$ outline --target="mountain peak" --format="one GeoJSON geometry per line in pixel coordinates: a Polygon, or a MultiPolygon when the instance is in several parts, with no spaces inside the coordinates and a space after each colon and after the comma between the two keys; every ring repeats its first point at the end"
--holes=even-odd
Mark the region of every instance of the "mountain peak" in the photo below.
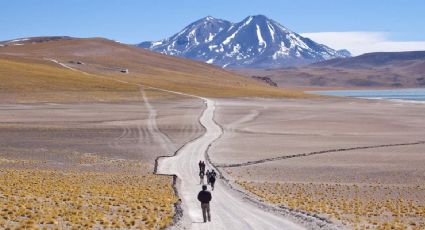
{"type": "Polygon", "coordinates": [[[236,23],[232,23],[228,21],[214,18],[210,16],[205,17],[191,24],[178,33],[169,38],[155,42],[145,42],[138,45],[139,47],[146,48],[169,55],[175,55],[202,61],[224,67],[264,67],[269,68],[304,64],[331,59],[331,58],[348,56],[347,52],[334,50],[324,45],[319,44],[290,30],[273,20],[263,15],[254,15],[247,17],[240,22],[236,23]]]}
{"type": "Polygon", "coordinates": [[[213,17],[208,15],[209,16],[204,17],[203,19],[208,21],[212,20],[216,20],[217,19],[213,17]]]}
{"type": "Polygon", "coordinates": [[[266,22],[270,23],[277,24],[276,22],[269,18],[264,15],[251,15],[242,20],[242,22],[247,23],[268,23],[266,22]]]}
{"type": "Polygon", "coordinates": [[[259,14],[260,15],[253,15],[248,17],[250,17],[256,20],[270,20],[267,16],[259,14]]]}
{"type": "Polygon", "coordinates": [[[190,24],[186,28],[191,26],[195,26],[195,25],[197,26],[204,25],[212,23],[218,23],[226,21],[221,19],[219,19],[211,16],[207,16],[205,17],[204,17],[190,24]]]}

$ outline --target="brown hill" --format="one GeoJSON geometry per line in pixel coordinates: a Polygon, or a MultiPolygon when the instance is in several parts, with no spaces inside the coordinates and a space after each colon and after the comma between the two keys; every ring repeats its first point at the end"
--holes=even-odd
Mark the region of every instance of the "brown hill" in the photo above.
{"type": "Polygon", "coordinates": [[[415,51],[413,52],[388,52],[370,53],[354,57],[341,59],[335,59],[297,68],[258,70],[244,70],[239,72],[249,76],[254,76],[267,77],[278,84],[281,87],[350,87],[364,88],[395,87],[425,87],[425,51],[415,51]]]}
{"type": "Polygon", "coordinates": [[[29,100],[35,99],[52,100],[60,99],[65,100],[131,100],[137,97],[138,86],[125,84],[118,81],[124,81],[204,96],[216,97],[231,96],[261,96],[284,97],[303,97],[300,92],[277,89],[214,66],[185,59],[167,56],[102,38],[91,38],[83,39],[67,37],[38,37],[25,40],[16,40],[0,42],[0,93],[3,98],[29,100]]]}
{"type": "Polygon", "coordinates": [[[425,51],[412,51],[408,52],[382,52],[368,53],[361,55],[353,57],[345,58],[338,58],[316,63],[315,63],[310,66],[323,67],[336,67],[345,68],[360,69],[371,68],[381,66],[395,65],[396,66],[401,64],[399,63],[404,63],[408,65],[412,62],[418,62],[425,63],[425,51]]]}

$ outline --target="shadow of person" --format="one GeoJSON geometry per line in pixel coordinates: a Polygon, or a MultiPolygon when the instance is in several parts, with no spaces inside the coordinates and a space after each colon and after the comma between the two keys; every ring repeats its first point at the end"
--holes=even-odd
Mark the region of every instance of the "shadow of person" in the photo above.
{"type": "Polygon", "coordinates": [[[199,224],[202,223],[203,224],[207,222],[199,221],[195,221],[191,223],[195,224],[199,224]]]}

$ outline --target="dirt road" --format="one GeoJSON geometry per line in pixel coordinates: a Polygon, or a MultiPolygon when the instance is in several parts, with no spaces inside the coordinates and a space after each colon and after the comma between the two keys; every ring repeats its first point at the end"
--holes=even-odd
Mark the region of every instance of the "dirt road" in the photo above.
{"type": "Polygon", "coordinates": [[[205,152],[210,144],[221,135],[222,129],[215,123],[213,119],[215,107],[215,102],[209,99],[204,99],[207,106],[200,119],[201,124],[205,127],[206,131],[204,135],[182,147],[174,157],[160,158],[158,166],[158,173],[169,174],[176,174],[181,182],[178,187],[179,195],[182,200],[183,216],[183,227],[191,229],[289,229],[293,230],[298,229],[302,229],[302,227],[283,218],[272,213],[267,212],[245,201],[234,191],[229,188],[219,179],[216,183],[216,187],[212,194],[213,198],[211,203],[212,221],[209,223],[203,223],[200,205],[196,198],[201,188],[200,181],[198,175],[199,172],[198,163],[201,159],[207,163],[207,169],[212,169],[206,159],[205,152]]]}

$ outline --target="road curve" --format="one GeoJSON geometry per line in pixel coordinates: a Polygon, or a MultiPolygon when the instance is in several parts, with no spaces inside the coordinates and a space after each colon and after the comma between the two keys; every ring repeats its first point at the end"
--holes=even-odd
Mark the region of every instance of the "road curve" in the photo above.
{"type": "Polygon", "coordinates": [[[160,158],[158,162],[158,173],[163,174],[175,174],[180,180],[178,187],[179,195],[182,200],[183,218],[182,228],[195,229],[242,229],[246,230],[251,229],[291,229],[289,230],[303,229],[302,227],[284,218],[273,213],[267,212],[248,202],[243,200],[241,196],[224,184],[224,182],[217,180],[215,189],[212,193],[211,210],[212,221],[208,223],[203,223],[202,215],[200,205],[196,198],[201,187],[198,175],[199,172],[198,163],[202,159],[207,165],[206,169],[211,169],[211,165],[206,160],[206,151],[209,145],[222,134],[222,130],[213,120],[215,108],[215,101],[201,97],[206,102],[206,108],[200,118],[200,122],[206,129],[205,133],[200,137],[187,144],[178,151],[176,155],[172,157],[160,158]]]}
{"type": "MultiPolygon", "coordinates": [[[[137,85],[143,87],[186,96],[202,99],[206,104],[206,108],[200,118],[200,122],[205,128],[205,133],[200,137],[190,142],[182,147],[175,156],[171,157],[159,158],[158,163],[157,174],[172,174],[177,175],[181,182],[178,189],[183,208],[183,222],[181,228],[214,230],[219,229],[232,229],[254,230],[258,229],[277,230],[296,230],[304,228],[284,218],[273,213],[267,212],[248,202],[243,200],[237,192],[231,189],[218,179],[216,183],[216,189],[212,191],[211,212],[211,217],[212,221],[208,223],[203,223],[202,215],[200,205],[196,198],[201,188],[198,175],[199,171],[198,164],[199,160],[205,161],[207,169],[212,168],[206,158],[206,153],[208,146],[222,134],[222,130],[214,121],[215,102],[213,100],[193,95],[144,85],[107,77],[102,77],[94,75],[94,77],[108,79],[127,84],[137,85]]],[[[49,59],[45,59],[56,63],[65,68],[82,72],[87,75],[91,74],[70,67],[53,59],[49,59]]],[[[149,118],[154,119],[154,115],[149,118]]]]}

